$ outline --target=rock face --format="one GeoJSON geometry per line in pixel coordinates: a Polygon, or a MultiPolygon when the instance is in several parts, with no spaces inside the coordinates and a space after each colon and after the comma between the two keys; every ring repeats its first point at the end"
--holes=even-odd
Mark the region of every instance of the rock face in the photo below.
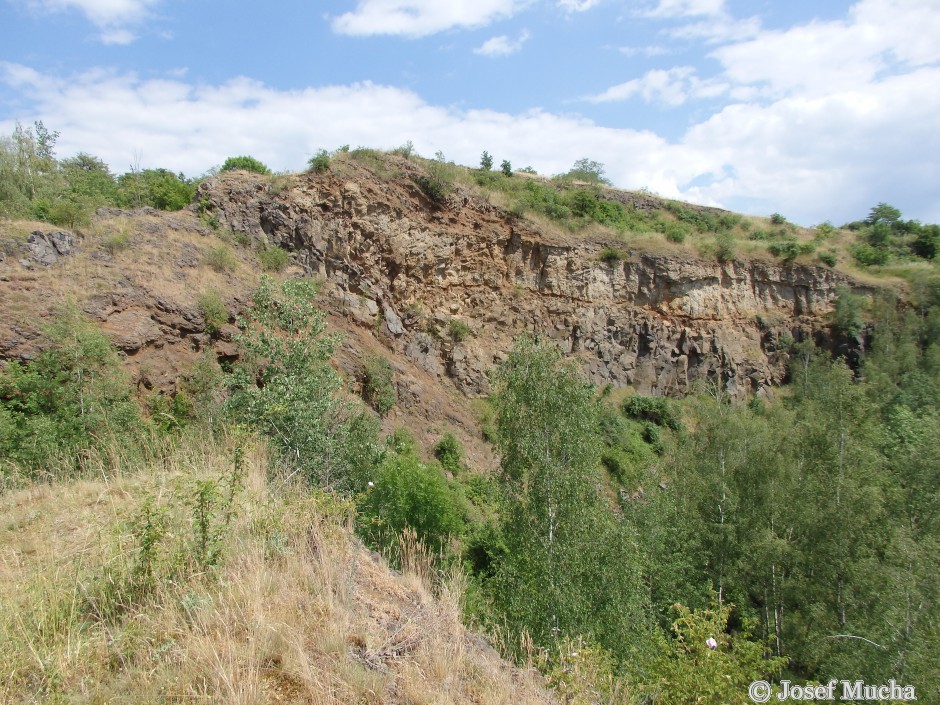
{"type": "Polygon", "coordinates": [[[506,354],[516,336],[525,333],[553,339],[580,362],[593,383],[633,387],[641,393],[682,395],[698,380],[717,380],[736,397],[782,382],[787,359],[781,339],[808,336],[823,326],[839,286],[851,283],[842,274],[813,266],[786,266],[765,261],[720,262],[699,260],[689,255],[634,253],[610,265],[598,259],[606,240],[543,235],[534,226],[466,193],[458,193],[445,207],[434,207],[408,179],[382,180],[363,170],[342,175],[306,176],[274,194],[259,179],[226,175],[203,182],[198,197],[226,226],[293,251],[295,263],[326,281],[324,292],[334,312],[384,334],[389,345],[435,375],[447,375],[469,396],[488,392],[487,371],[506,354]]]}
{"type": "Polygon", "coordinates": [[[75,236],[71,233],[63,231],[57,231],[45,232],[38,230],[30,234],[27,241],[26,248],[31,258],[41,265],[48,266],[58,263],[60,257],[68,256],[73,253],[75,244],[75,236]]]}

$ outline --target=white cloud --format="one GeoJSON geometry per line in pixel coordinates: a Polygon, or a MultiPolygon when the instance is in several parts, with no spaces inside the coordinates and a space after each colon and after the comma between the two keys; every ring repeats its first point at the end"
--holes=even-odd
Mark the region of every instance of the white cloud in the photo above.
{"type": "Polygon", "coordinates": [[[725,14],[725,0],[659,0],[657,6],[644,12],[645,17],[681,17],[718,15],[725,14]]]}
{"type": "Polygon", "coordinates": [[[101,30],[100,39],[104,44],[117,44],[122,45],[132,43],[137,37],[129,28],[138,25],[149,17],[152,8],[162,0],[14,0],[36,11],[53,13],[57,12],[78,11],[101,30]]]}
{"type": "Polygon", "coordinates": [[[333,19],[332,28],[336,33],[352,35],[402,35],[412,37],[420,37],[459,27],[465,28],[484,26],[496,20],[511,17],[532,0],[429,0],[360,0],[355,11],[343,14],[333,19]]]}
{"type": "Polygon", "coordinates": [[[617,50],[622,54],[629,57],[640,55],[649,57],[665,55],[672,51],[666,47],[659,45],[648,45],[650,46],[638,47],[621,47],[617,50]]]}
{"type": "Polygon", "coordinates": [[[519,51],[530,36],[528,30],[523,30],[516,39],[511,39],[506,35],[495,36],[487,40],[479,47],[473,50],[475,53],[490,57],[511,55],[519,51]]]}
{"type": "Polygon", "coordinates": [[[729,87],[716,79],[702,80],[695,75],[695,68],[688,66],[681,66],[665,70],[656,69],[649,71],[642,77],[616,85],[597,95],[587,97],[588,102],[599,103],[622,101],[638,96],[648,103],[659,103],[673,107],[681,105],[691,98],[712,98],[727,92],[729,87]]]}
{"type": "Polygon", "coordinates": [[[91,22],[100,27],[108,27],[133,23],[142,20],[149,12],[151,7],[157,4],[160,0],[27,0],[26,4],[35,8],[53,12],[75,10],[82,12],[91,22]]]}
{"type": "Polygon", "coordinates": [[[666,34],[675,38],[693,40],[699,39],[709,43],[719,43],[731,41],[741,41],[755,36],[761,31],[761,24],[758,18],[754,17],[737,20],[725,14],[721,14],[703,21],[683,25],[666,30],[666,34]]]}
{"type": "Polygon", "coordinates": [[[603,0],[558,0],[558,6],[569,12],[584,12],[598,5],[603,0]]]}
{"type": "Polygon", "coordinates": [[[131,31],[125,28],[104,29],[99,37],[102,43],[109,45],[127,45],[132,43],[137,39],[137,35],[131,31]]]}

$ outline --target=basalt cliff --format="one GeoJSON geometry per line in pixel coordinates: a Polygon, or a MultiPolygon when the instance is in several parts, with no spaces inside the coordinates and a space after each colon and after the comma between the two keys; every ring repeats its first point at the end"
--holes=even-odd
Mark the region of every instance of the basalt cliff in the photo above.
{"type": "MultiPolygon", "coordinates": [[[[495,206],[469,189],[458,189],[442,203],[430,200],[408,175],[405,161],[400,178],[379,177],[363,167],[350,173],[300,177],[272,189],[268,178],[224,175],[204,182],[197,195],[203,210],[234,231],[289,250],[305,272],[324,280],[323,294],[334,314],[376,334],[385,344],[433,376],[449,379],[468,396],[487,394],[487,372],[505,356],[514,339],[523,333],[552,339],[580,362],[591,381],[599,385],[631,386],[641,393],[683,395],[700,379],[719,383],[735,397],[765,393],[783,380],[791,341],[812,335],[825,345],[827,324],[838,287],[852,284],[844,275],[822,266],[785,265],[767,260],[709,261],[679,248],[643,251],[624,240],[559,232],[495,206]],[[624,256],[601,261],[601,252],[614,243],[624,256]]],[[[645,194],[614,194],[636,208],[655,208],[658,200],[645,194]]]]}

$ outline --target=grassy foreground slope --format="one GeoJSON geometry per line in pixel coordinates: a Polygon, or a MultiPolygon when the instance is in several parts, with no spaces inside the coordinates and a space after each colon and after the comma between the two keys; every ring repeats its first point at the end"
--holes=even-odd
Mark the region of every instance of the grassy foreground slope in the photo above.
{"type": "Polygon", "coordinates": [[[439,575],[428,556],[406,540],[402,573],[391,572],[382,558],[364,548],[352,535],[353,505],[336,497],[269,481],[265,448],[234,437],[218,443],[197,437],[184,442],[159,467],[53,484],[37,484],[0,496],[0,698],[2,702],[148,703],[152,702],[287,703],[548,703],[536,672],[514,670],[460,624],[461,578],[439,575]]]}

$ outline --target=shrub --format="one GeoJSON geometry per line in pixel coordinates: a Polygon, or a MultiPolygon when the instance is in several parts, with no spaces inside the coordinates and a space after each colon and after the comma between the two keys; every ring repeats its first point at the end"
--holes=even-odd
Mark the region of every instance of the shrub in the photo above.
{"type": "Polygon", "coordinates": [[[837,258],[835,253],[831,251],[826,251],[824,252],[819,252],[817,256],[818,256],[819,260],[829,267],[835,267],[837,264],[837,258]]]}
{"type": "Polygon", "coordinates": [[[285,250],[276,246],[267,248],[258,252],[258,257],[262,270],[280,272],[286,267],[290,259],[289,253],[285,250]]]}
{"type": "Polygon", "coordinates": [[[678,404],[674,400],[664,397],[634,395],[624,401],[622,407],[623,411],[627,416],[638,420],[649,421],[659,426],[664,426],[676,430],[682,429],[681,410],[678,404]]]}
{"type": "Polygon", "coordinates": [[[385,416],[397,402],[397,394],[393,379],[393,369],[388,360],[383,357],[371,357],[366,359],[364,367],[362,389],[364,398],[380,415],[385,416]]]}
{"type": "Polygon", "coordinates": [[[443,154],[439,153],[437,158],[427,163],[427,173],[416,177],[415,181],[429,199],[436,204],[444,203],[454,187],[454,175],[450,166],[445,162],[443,154]]]}
{"type": "Polygon", "coordinates": [[[852,254],[856,261],[865,266],[870,266],[883,265],[887,263],[890,256],[887,249],[873,246],[866,243],[861,243],[852,248],[852,254]]]}
{"type": "Polygon", "coordinates": [[[233,271],[235,269],[237,262],[231,247],[224,243],[208,248],[202,257],[205,264],[215,271],[220,273],[233,271]]]}
{"type": "Polygon", "coordinates": [[[773,242],[767,247],[771,255],[783,259],[785,263],[792,263],[799,253],[798,243],[794,240],[788,240],[780,242],[773,242]]]}
{"type": "Polygon", "coordinates": [[[461,469],[464,451],[461,442],[451,433],[447,431],[434,448],[434,454],[443,467],[453,473],[457,473],[461,469]]]}
{"type": "Polygon", "coordinates": [[[130,245],[130,237],[129,233],[125,231],[121,231],[107,236],[102,242],[103,247],[108,254],[113,255],[120,251],[126,250],[130,245]]]}
{"type": "Polygon", "coordinates": [[[733,261],[735,258],[734,237],[728,232],[719,234],[716,238],[716,257],[719,262],[726,262],[733,261]]]}
{"type": "Polygon", "coordinates": [[[480,166],[481,170],[486,171],[490,171],[493,166],[493,158],[488,152],[484,150],[482,154],[480,162],[480,166]]]}
{"type": "Polygon", "coordinates": [[[770,217],[771,223],[775,225],[782,225],[786,223],[786,218],[779,213],[773,213],[770,217]]]}
{"type": "Polygon", "coordinates": [[[462,534],[464,529],[465,503],[462,496],[447,480],[436,466],[426,465],[412,454],[396,455],[389,458],[381,468],[374,481],[374,487],[360,500],[360,532],[374,545],[388,548],[393,545],[399,534],[408,527],[415,532],[419,540],[432,547],[440,549],[450,537],[462,534]]]}
{"type": "Polygon", "coordinates": [[[229,315],[221,296],[218,291],[213,289],[207,291],[200,295],[197,304],[205,323],[205,331],[211,335],[217,333],[223,325],[227,324],[229,319],[229,315]]]}
{"type": "Polygon", "coordinates": [[[847,287],[838,287],[832,317],[832,324],[835,330],[849,338],[855,338],[862,332],[864,324],[862,311],[864,302],[862,297],[855,294],[847,287]]]}
{"type": "Polygon", "coordinates": [[[501,172],[506,176],[511,177],[513,173],[511,163],[509,160],[503,160],[501,163],[501,172]]]}
{"type": "Polygon", "coordinates": [[[451,319],[447,328],[447,336],[453,341],[458,343],[464,341],[471,335],[472,331],[468,324],[458,319],[451,319]]]}
{"type": "Polygon", "coordinates": [[[260,161],[253,157],[249,156],[239,156],[235,157],[228,157],[219,170],[224,172],[225,171],[242,170],[263,175],[267,175],[271,173],[270,169],[260,161]]]}
{"type": "Polygon", "coordinates": [[[688,227],[678,223],[668,223],[664,229],[664,234],[667,240],[679,244],[684,242],[689,232],[688,227]]]}
{"type": "Polygon", "coordinates": [[[309,171],[316,173],[323,173],[329,170],[330,166],[330,154],[324,149],[320,149],[316,154],[308,160],[309,171]]]}
{"type": "Polygon", "coordinates": [[[625,253],[618,249],[610,247],[604,247],[599,255],[599,260],[611,266],[614,266],[626,257],[625,253]]]}
{"type": "Polygon", "coordinates": [[[138,443],[143,430],[138,406],[131,398],[132,389],[122,368],[120,358],[107,336],[89,321],[75,305],[67,305],[57,311],[52,323],[43,331],[47,348],[34,359],[25,364],[10,362],[0,369],[0,457],[27,470],[46,474],[80,469],[92,450],[103,450],[112,443],[138,443]]]}

